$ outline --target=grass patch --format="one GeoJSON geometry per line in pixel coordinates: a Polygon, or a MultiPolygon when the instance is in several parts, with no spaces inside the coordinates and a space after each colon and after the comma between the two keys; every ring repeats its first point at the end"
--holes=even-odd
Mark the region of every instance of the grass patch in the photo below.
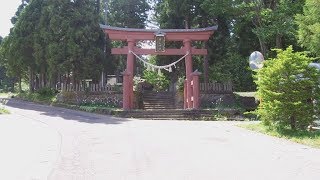
{"type": "Polygon", "coordinates": [[[7,109],[1,108],[0,109],[0,114],[10,114],[10,113],[7,109]]]}
{"type": "Polygon", "coordinates": [[[1,94],[0,92],[0,98],[9,98],[13,97],[17,95],[16,93],[8,92],[4,93],[3,91],[1,94]]]}
{"type": "Polygon", "coordinates": [[[8,102],[4,99],[0,99],[0,115],[3,114],[10,114],[9,110],[6,109],[3,105],[7,103],[8,102]]]}
{"type": "Polygon", "coordinates": [[[69,109],[77,110],[82,111],[94,113],[104,114],[109,115],[117,115],[119,110],[118,108],[105,107],[89,105],[76,105],[61,103],[53,103],[54,106],[61,107],[69,109]]]}
{"type": "Polygon", "coordinates": [[[49,94],[44,95],[36,92],[34,93],[24,92],[26,93],[21,93],[16,96],[24,100],[35,102],[39,103],[50,104],[54,102],[56,102],[56,96],[55,94],[51,94],[47,95],[49,94]]]}
{"type": "Polygon", "coordinates": [[[80,105],[79,108],[80,110],[90,112],[103,112],[101,113],[109,111],[117,110],[117,108],[109,107],[98,106],[88,105],[80,105]]]}
{"type": "Polygon", "coordinates": [[[320,131],[315,131],[311,132],[307,131],[294,131],[289,129],[279,130],[273,129],[267,126],[266,126],[262,123],[253,123],[251,124],[245,124],[239,125],[240,127],[265,134],[272,136],[286,139],[302,144],[317,148],[320,148],[320,131]]]}

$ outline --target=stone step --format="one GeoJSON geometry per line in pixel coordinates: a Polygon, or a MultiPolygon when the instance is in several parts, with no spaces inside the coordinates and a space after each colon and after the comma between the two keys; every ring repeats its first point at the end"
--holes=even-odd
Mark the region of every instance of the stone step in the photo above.
{"type": "Polygon", "coordinates": [[[143,109],[148,109],[152,110],[154,108],[170,108],[170,109],[174,108],[175,110],[175,106],[169,105],[171,106],[167,105],[147,105],[143,106],[145,108],[143,109]]]}
{"type": "Polygon", "coordinates": [[[174,105],[174,102],[144,102],[144,105],[174,105]]]}
{"type": "Polygon", "coordinates": [[[171,100],[170,99],[174,100],[174,98],[172,97],[143,97],[144,100],[156,100],[167,99],[171,100]]]}
{"type": "MultiPolygon", "coordinates": [[[[134,119],[147,120],[176,120],[180,121],[178,120],[185,121],[206,121],[211,120],[209,121],[214,121],[218,120],[217,118],[213,117],[207,118],[209,117],[204,117],[202,118],[136,118],[134,119]]],[[[224,120],[229,121],[244,121],[244,119],[242,118],[236,117],[234,118],[227,118],[224,120]]]]}
{"type": "Polygon", "coordinates": [[[151,115],[137,114],[131,115],[133,114],[128,114],[130,115],[126,115],[126,117],[144,118],[174,118],[172,119],[179,118],[197,118],[210,117],[214,117],[214,115],[183,115],[179,114],[171,115],[164,115],[166,114],[161,115],[159,114],[155,115],[151,115]]]}
{"type": "Polygon", "coordinates": [[[143,96],[172,96],[175,94],[171,93],[143,93],[143,96]]]}
{"type": "Polygon", "coordinates": [[[174,98],[172,97],[147,97],[149,98],[143,97],[143,100],[164,100],[162,99],[169,100],[174,100],[174,98]]]}
{"type": "MultiPolygon", "coordinates": [[[[139,110],[126,111],[123,113],[128,113],[132,114],[137,113],[137,114],[141,113],[146,114],[157,114],[155,113],[164,114],[173,114],[177,113],[188,114],[213,114],[218,112],[218,110],[189,110],[179,109],[176,109],[172,110],[139,110]]],[[[227,112],[231,114],[238,112],[239,111],[231,109],[229,110],[219,111],[222,112],[227,112]]]]}
{"type": "Polygon", "coordinates": [[[144,106],[144,109],[151,109],[149,110],[156,109],[160,109],[158,108],[163,109],[165,110],[165,108],[171,109],[175,109],[175,106],[144,106]]]}
{"type": "MultiPolygon", "coordinates": [[[[158,110],[155,109],[151,110],[141,110],[127,111],[120,114],[118,114],[122,117],[129,118],[143,119],[148,120],[215,120],[214,114],[215,114],[219,111],[217,110],[192,110],[168,109],[158,110]]],[[[236,116],[237,118],[239,112],[236,110],[228,110],[224,112],[220,112],[223,113],[228,114],[229,119],[234,120],[232,119],[237,119],[236,116]]]]}
{"type": "Polygon", "coordinates": [[[169,100],[163,99],[159,99],[161,100],[143,100],[144,103],[158,103],[156,102],[165,103],[173,103],[174,101],[170,99],[171,100],[167,99],[169,100]]]}
{"type": "Polygon", "coordinates": [[[163,94],[167,95],[168,94],[174,94],[172,92],[164,91],[154,92],[156,91],[144,91],[143,94],[161,94],[159,95],[163,94]]]}
{"type": "Polygon", "coordinates": [[[167,92],[144,92],[142,97],[143,99],[143,105],[144,109],[150,110],[154,109],[155,110],[162,110],[171,109],[175,109],[175,105],[173,93],[167,92]]]}
{"type": "Polygon", "coordinates": [[[156,106],[148,105],[149,106],[144,106],[144,109],[151,109],[149,110],[156,109],[167,109],[165,108],[171,109],[175,109],[175,106],[158,106],[160,105],[156,106]]]}

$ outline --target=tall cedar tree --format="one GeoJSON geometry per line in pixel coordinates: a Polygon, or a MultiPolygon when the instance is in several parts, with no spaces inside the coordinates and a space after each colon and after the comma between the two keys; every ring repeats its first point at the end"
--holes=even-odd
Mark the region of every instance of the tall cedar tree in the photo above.
{"type": "Polygon", "coordinates": [[[104,40],[104,34],[99,26],[99,14],[97,11],[97,2],[92,0],[76,0],[72,1],[64,0],[33,0],[26,4],[23,0],[23,4],[19,7],[15,17],[12,20],[14,27],[4,44],[2,49],[6,58],[6,66],[10,75],[20,78],[28,77],[30,90],[41,88],[48,86],[54,87],[60,77],[71,77],[72,81],[75,83],[87,78],[93,79],[97,81],[102,70],[105,65],[104,40]]]}
{"type": "Polygon", "coordinates": [[[306,48],[316,56],[320,56],[320,17],[320,1],[318,0],[306,0],[306,3],[303,9],[303,14],[299,14],[296,19],[297,22],[299,26],[298,34],[299,42],[302,46],[306,48]]]}

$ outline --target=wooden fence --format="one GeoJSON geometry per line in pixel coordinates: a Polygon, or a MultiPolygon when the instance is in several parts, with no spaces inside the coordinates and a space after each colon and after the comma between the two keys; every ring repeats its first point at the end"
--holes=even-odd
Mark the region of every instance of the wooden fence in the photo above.
{"type": "Polygon", "coordinates": [[[227,82],[225,83],[200,83],[200,91],[201,93],[210,94],[224,94],[233,93],[233,86],[231,82],[227,82]]]}
{"type": "Polygon", "coordinates": [[[122,87],[121,87],[117,85],[106,85],[102,86],[99,84],[92,84],[88,85],[76,84],[75,85],[71,84],[67,84],[61,83],[61,91],[71,92],[72,91],[76,91],[81,92],[79,91],[100,92],[117,92],[122,91],[122,87]]]}
{"type": "MultiPolygon", "coordinates": [[[[67,84],[61,83],[61,91],[71,92],[74,91],[79,92],[83,91],[96,92],[120,92],[122,91],[122,87],[117,85],[106,85],[102,86],[99,84],[92,84],[88,85],[78,84],[72,85],[74,84],[67,84]]],[[[231,82],[227,82],[225,83],[210,83],[204,84],[206,83],[200,83],[200,92],[206,94],[224,94],[233,93],[233,86],[231,82]]]]}

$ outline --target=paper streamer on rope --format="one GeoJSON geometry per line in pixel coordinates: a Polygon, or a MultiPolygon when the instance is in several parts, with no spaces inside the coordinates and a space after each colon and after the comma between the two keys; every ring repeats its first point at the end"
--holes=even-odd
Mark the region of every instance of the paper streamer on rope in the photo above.
{"type": "Polygon", "coordinates": [[[148,62],[140,57],[132,51],[129,51],[129,53],[131,53],[136,56],[139,60],[143,62],[145,68],[146,66],[148,71],[149,70],[156,71],[154,70],[158,69],[158,73],[160,76],[161,72],[161,69],[167,70],[168,72],[172,72],[172,67],[173,65],[176,69],[176,64],[180,62],[182,60],[187,56],[189,55],[189,51],[188,50],[187,54],[182,57],[178,60],[172,63],[167,65],[161,66],[154,65],[148,62]]]}

